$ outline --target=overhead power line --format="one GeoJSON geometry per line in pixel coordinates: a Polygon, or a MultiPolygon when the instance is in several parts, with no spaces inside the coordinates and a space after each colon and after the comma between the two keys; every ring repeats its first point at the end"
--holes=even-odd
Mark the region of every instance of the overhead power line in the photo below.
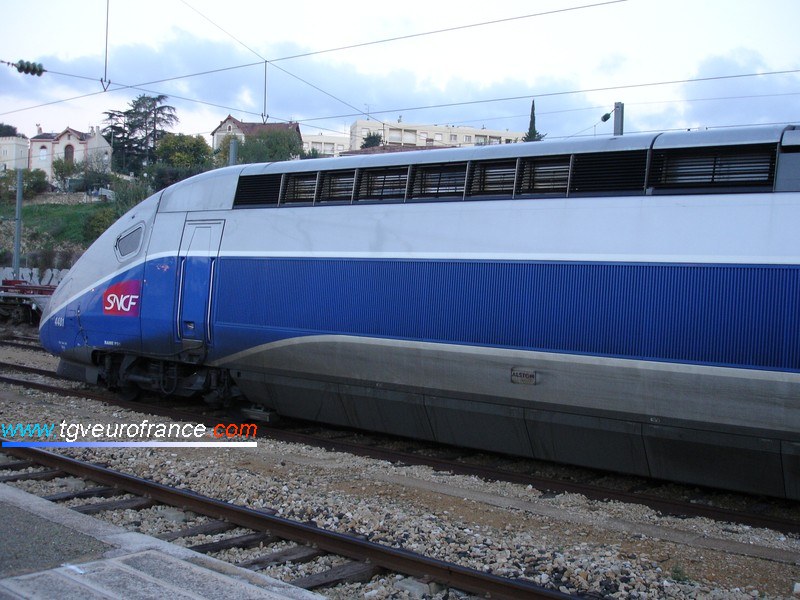
{"type": "MultiPolygon", "coordinates": [[[[612,86],[531,94],[516,96],[495,98],[428,105],[394,108],[377,111],[371,111],[371,114],[382,114],[464,106],[500,102],[524,100],[607,91],[615,91],[628,89],[704,82],[753,77],[800,73],[800,69],[716,76],[654,82],[627,84],[612,86]]],[[[307,122],[319,120],[346,118],[357,116],[353,114],[340,114],[302,119],[297,122],[307,122]]]]}
{"type": "Polygon", "coordinates": [[[249,51],[255,55],[263,61],[266,61],[267,59],[235,36],[226,30],[210,18],[192,6],[185,0],[181,0],[182,3],[212,25],[218,29],[249,51]]]}
{"type": "MultiPolygon", "coordinates": [[[[119,91],[133,89],[156,94],[163,93],[145,89],[142,87],[224,72],[259,65],[273,64],[279,70],[354,110],[356,112],[340,115],[313,117],[298,120],[309,125],[316,121],[345,118],[364,115],[364,111],[306,80],[291,73],[285,69],[274,64],[275,62],[414,38],[501,23],[622,3],[628,0],[613,0],[506,18],[371,41],[352,45],[315,51],[268,60],[241,40],[195,9],[185,0],[181,0],[184,4],[259,58],[259,62],[250,63],[161,79],[133,85],[115,84],[111,91],[119,91]]],[[[369,116],[398,112],[404,112],[472,105],[593,92],[632,89],[653,86],[658,86],[769,75],[800,73],[800,69],[762,73],[751,73],[679,80],[620,85],[586,89],[572,90],[508,97],[379,110],[370,111],[369,116]]],[[[172,98],[257,116],[256,112],[222,105],[206,101],[169,94],[172,98]]],[[[102,91],[0,113],[4,115],[93,96],[102,91]]],[[[57,72],[46,71],[51,74],[88,80],[98,81],[94,78],[57,72]]],[[[265,106],[261,116],[266,117],[266,72],[265,75],[265,106]]],[[[106,80],[104,76],[101,82],[107,90],[106,80]]],[[[273,117],[277,120],[287,120],[273,117]]]]}
{"type": "MultiPolygon", "coordinates": [[[[371,110],[369,114],[407,113],[406,112],[501,102],[524,100],[606,91],[614,91],[639,88],[693,83],[754,77],[761,77],[800,73],[800,69],[791,69],[771,72],[749,73],[653,82],[628,84],[595,88],[588,88],[544,93],[447,103],[395,108],[377,111],[371,110]]],[[[88,97],[104,93],[102,90],[61,100],[54,101],[0,113],[1,116],[88,97]]],[[[246,114],[258,115],[259,113],[244,109],[226,106],[196,99],[178,96],[170,94],[171,97],[189,102],[206,105],[246,114]]],[[[113,92],[131,89],[157,94],[162,92],[146,89],[143,86],[170,81],[162,79],[154,82],[132,85],[114,84],[113,92]]],[[[361,111],[352,113],[312,117],[296,120],[301,123],[312,123],[316,121],[347,118],[362,115],[361,111]]],[[[754,96],[722,97],[717,99],[729,99],[755,97],[754,96]]],[[[716,100],[714,98],[706,98],[686,101],[716,100]]],[[[281,121],[288,121],[288,119],[275,118],[281,121]]],[[[231,68],[209,71],[217,72],[231,68]]],[[[252,63],[248,67],[262,63],[252,63]]],[[[60,73],[47,71],[54,74],[60,73]]],[[[89,78],[78,76],[83,79],[89,78]]],[[[785,94],[774,94],[779,96],[785,94]]]]}
{"type": "MultiPolygon", "coordinates": [[[[181,0],[186,6],[260,59],[265,66],[264,97],[264,109],[261,115],[266,120],[266,64],[303,57],[386,43],[455,31],[544,16],[622,3],[628,0],[612,0],[517,16],[429,31],[387,38],[341,47],[315,51],[269,60],[191,5],[185,0],[181,0]]],[[[115,84],[114,92],[123,89],[134,89],[144,86],[175,81],[182,79],[253,66],[260,63],[250,63],[239,65],[131,85],[115,84]]],[[[365,113],[352,104],[332,94],[283,68],[273,64],[279,70],[339,102],[357,111],[356,115],[365,115],[365,113]]],[[[104,77],[100,79],[103,90],[107,91],[112,83],[107,78],[107,45],[106,48],[106,61],[104,77]]],[[[58,103],[52,102],[0,114],[4,115],[58,103]]],[[[95,81],[95,78],[54,72],[53,74],[95,81]]],[[[68,99],[73,100],[93,94],[68,99]]],[[[105,35],[108,36],[108,22],[105,35]]],[[[197,103],[210,104],[202,101],[197,103]]]]}
{"type": "Polygon", "coordinates": [[[525,15],[493,20],[418,33],[392,37],[340,47],[315,51],[274,59],[267,59],[258,52],[191,5],[185,0],[181,0],[186,6],[264,62],[264,108],[261,115],[265,120],[267,116],[267,96],[266,92],[267,84],[267,64],[271,64],[283,72],[320,92],[345,105],[358,111],[358,114],[370,116],[368,114],[358,109],[352,104],[336,96],[316,85],[274,64],[276,62],[363,47],[467,29],[532,18],[621,3],[628,0],[609,0],[601,2],[525,15]]]}
{"type": "Polygon", "coordinates": [[[399,36],[327,49],[297,54],[269,60],[271,63],[287,60],[364,47],[391,42],[406,40],[426,36],[509,22],[564,13],[626,2],[628,0],[609,0],[609,1],[564,8],[518,16],[499,19],[464,25],[399,36]]]}

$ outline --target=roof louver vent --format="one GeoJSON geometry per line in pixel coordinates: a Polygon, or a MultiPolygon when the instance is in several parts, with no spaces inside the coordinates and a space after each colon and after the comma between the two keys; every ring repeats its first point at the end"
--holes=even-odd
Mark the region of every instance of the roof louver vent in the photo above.
{"type": "Polygon", "coordinates": [[[681,188],[687,189],[720,190],[760,187],[771,190],[775,173],[775,145],[763,146],[671,149],[654,152],[648,185],[657,191],[661,189],[672,193],[681,188]]]}
{"type": "Polygon", "coordinates": [[[239,178],[234,199],[234,207],[263,206],[277,206],[281,187],[281,174],[267,174],[261,175],[243,176],[239,178]]]}

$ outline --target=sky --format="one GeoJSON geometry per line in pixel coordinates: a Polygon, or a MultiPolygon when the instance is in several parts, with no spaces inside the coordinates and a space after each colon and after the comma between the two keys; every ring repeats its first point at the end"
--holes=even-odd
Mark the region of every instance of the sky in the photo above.
{"type": "Polygon", "coordinates": [[[0,61],[15,62],[20,59],[42,63],[47,71],[39,78],[0,63],[0,122],[12,125],[29,138],[37,134],[37,123],[44,132],[61,132],[68,126],[81,131],[104,125],[105,111],[127,109],[135,96],[164,94],[180,119],[173,132],[207,136],[228,114],[247,122],[298,121],[304,134],[346,134],[353,120],[364,118],[386,123],[457,125],[523,132],[528,129],[531,101],[535,100],[537,129],[549,139],[613,133],[613,122],[600,119],[623,101],[625,133],[666,130],[800,122],[800,0],[503,0],[475,3],[448,0],[389,2],[362,1],[160,0],[30,0],[24,3],[5,1],[0,28],[0,61]]]}

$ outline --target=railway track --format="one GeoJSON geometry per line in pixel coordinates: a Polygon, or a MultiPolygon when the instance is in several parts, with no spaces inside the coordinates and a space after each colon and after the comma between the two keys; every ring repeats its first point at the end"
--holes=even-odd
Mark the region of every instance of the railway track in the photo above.
{"type": "Polygon", "coordinates": [[[19,348],[46,353],[37,337],[18,335],[8,335],[0,339],[0,346],[19,348]]]}
{"type": "Polygon", "coordinates": [[[570,595],[542,587],[525,580],[506,578],[428,557],[406,550],[368,541],[359,536],[352,536],[277,516],[275,510],[255,510],[198,494],[187,489],[178,489],[68,457],[32,448],[3,448],[3,452],[19,459],[15,462],[0,463],[0,469],[21,472],[0,477],[0,482],[52,479],[70,475],[98,484],[88,489],[44,496],[51,501],[62,501],[133,494],[133,498],[88,503],[72,508],[86,514],[95,514],[107,510],[148,508],[156,504],[163,504],[208,517],[209,521],[201,526],[188,528],[160,537],[170,541],[203,533],[222,532],[236,528],[246,528],[248,532],[191,548],[197,552],[209,553],[235,547],[245,548],[268,544],[283,540],[293,542],[292,548],[271,552],[266,548],[264,554],[239,565],[247,568],[258,569],[274,564],[312,560],[325,553],[335,554],[347,560],[324,572],[296,579],[289,583],[307,589],[315,589],[352,581],[365,581],[384,571],[399,573],[471,593],[493,598],[566,598],[570,595]],[[36,471],[21,471],[34,465],[45,467],[36,471]]]}
{"type": "MultiPolygon", "coordinates": [[[[599,501],[611,501],[644,505],[663,514],[684,517],[700,517],[753,527],[767,528],[785,533],[800,534],[800,517],[770,514],[771,507],[788,508],[789,512],[798,512],[793,504],[776,500],[735,495],[744,508],[732,508],[716,505],[692,495],[687,499],[675,499],[648,489],[657,487],[659,482],[651,482],[643,486],[638,482],[634,487],[644,487],[646,491],[564,479],[547,477],[469,462],[469,457],[462,459],[443,458],[432,453],[402,451],[376,444],[371,437],[364,441],[352,441],[365,436],[353,432],[311,427],[316,433],[307,433],[308,424],[298,424],[295,429],[267,426],[259,427],[259,437],[291,443],[303,444],[336,452],[343,452],[398,464],[426,466],[435,470],[528,486],[552,494],[574,493],[599,501]]],[[[230,413],[187,407],[185,402],[178,406],[145,402],[132,402],[123,400],[108,392],[99,393],[88,390],[61,387],[41,382],[31,382],[15,377],[0,375],[0,382],[24,386],[45,392],[66,396],[79,395],[138,412],[145,412],[179,421],[202,422],[212,428],[223,413],[230,422],[238,422],[230,413]]],[[[57,379],[56,374],[50,371],[0,362],[0,371],[13,370],[57,379]]],[[[437,452],[453,452],[452,448],[436,447],[437,452]]],[[[500,463],[506,457],[498,457],[500,463]]]]}
{"type": "Polygon", "coordinates": [[[27,350],[40,351],[44,352],[41,347],[37,348],[36,346],[31,343],[23,341],[4,340],[0,340],[0,346],[25,349],[27,350]]]}

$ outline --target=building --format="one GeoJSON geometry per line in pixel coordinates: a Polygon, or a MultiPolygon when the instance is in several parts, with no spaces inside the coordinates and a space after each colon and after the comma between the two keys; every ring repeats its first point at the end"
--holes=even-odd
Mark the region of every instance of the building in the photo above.
{"type": "Polygon", "coordinates": [[[400,121],[388,123],[372,120],[356,120],[351,126],[350,133],[350,148],[354,150],[359,148],[365,137],[371,133],[380,133],[385,144],[392,146],[413,146],[454,147],[513,143],[521,141],[526,132],[513,132],[506,130],[493,130],[461,126],[441,125],[407,124],[400,121]]]}
{"type": "Polygon", "coordinates": [[[295,131],[300,139],[302,139],[298,123],[257,123],[240,121],[229,115],[211,132],[212,140],[212,149],[215,151],[220,148],[227,136],[236,136],[240,141],[244,141],[248,137],[256,135],[263,132],[276,131],[295,131]]]}
{"type": "Polygon", "coordinates": [[[30,139],[28,165],[29,169],[40,169],[44,171],[49,182],[53,182],[53,161],[61,159],[68,163],[83,163],[91,166],[96,170],[109,170],[111,163],[112,148],[101,134],[99,127],[91,127],[89,134],[68,127],[59,134],[51,133],[43,133],[41,127],[37,125],[38,134],[30,139]]]}
{"type": "Polygon", "coordinates": [[[27,168],[28,164],[28,155],[29,141],[26,137],[16,136],[0,137],[0,171],[4,170],[23,169],[27,168]]]}
{"type": "Polygon", "coordinates": [[[304,152],[309,153],[315,150],[322,157],[338,156],[342,153],[350,149],[350,138],[345,135],[333,135],[320,133],[315,135],[307,134],[302,135],[304,152]]]}

